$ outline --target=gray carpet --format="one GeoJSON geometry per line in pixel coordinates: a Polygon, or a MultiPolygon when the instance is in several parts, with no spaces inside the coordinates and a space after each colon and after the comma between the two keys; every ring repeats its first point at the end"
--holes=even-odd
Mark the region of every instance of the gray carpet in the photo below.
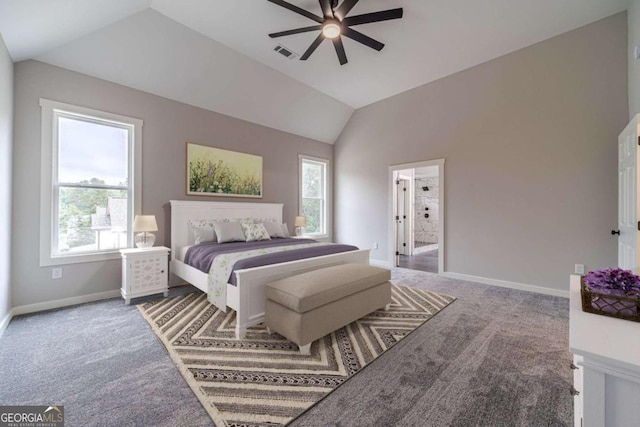
{"type": "Polygon", "coordinates": [[[66,426],[211,426],[211,420],[184,381],[168,355],[134,305],[126,306],[121,298],[36,314],[15,317],[0,340],[0,405],[64,405],[66,426]]]}
{"type": "MultiPolygon", "coordinates": [[[[568,342],[568,300],[450,279],[418,271],[395,269],[392,276],[395,282],[455,296],[458,300],[360,372],[295,421],[292,426],[364,426],[368,425],[429,426],[569,426],[572,420],[568,342]]],[[[0,340],[0,404],[65,405],[67,425],[144,426],[194,426],[213,425],[210,419],[181,376],[162,346],[134,306],[125,306],[121,300],[110,300],[44,313],[15,317],[0,340]]]]}
{"type": "Polygon", "coordinates": [[[404,284],[457,297],[457,301],[397,345],[294,422],[291,426],[357,426],[370,425],[425,426],[569,426],[573,423],[572,397],[569,392],[572,376],[569,366],[571,359],[568,349],[568,315],[569,303],[566,299],[444,278],[429,273],[395,268],[392,279],[404,284]],[[338,420],[334,414],[342,414],[338,420]]]}

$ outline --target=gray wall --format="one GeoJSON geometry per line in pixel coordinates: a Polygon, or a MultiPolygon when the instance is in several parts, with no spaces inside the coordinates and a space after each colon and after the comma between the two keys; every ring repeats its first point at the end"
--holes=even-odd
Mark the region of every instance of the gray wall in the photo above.
{"type": "Polygon", "coordinates": [[[629,113],[630,119],[640,112],[640,60],[635,60],[634,55],[634,47],[640,44],[640,0],[630,0],[630,5],[628,11],[628,47],[629,101],[629,113]]]}
{"type": "Polygon", "coordinates": [[[616,143],[618,135],[628,121],[626,13],[622,13],[363,108],[355,113],[335,146],[335,218],[337,240],[367,247],[378,241],[380,249],[371,253],[375,259],[388,261],[388,166],[445,157],[445,215],[446,271],[565,290],[575,263],[585,263],[588,269],[616,265],[616,241],[608,232],[617,225],[616,143]]]}
{"type": "MultiPolygon", "coordinates": [[[[157,234],[157,245],[169,244],[170,230],[168,204],[169,199],[184,199],[224,201],[224,198],[185,197],[185,145],[186,141],[246,152],[263,156],[264,182],[264,202],[281,202],[285,204],[284,218],[291,226],[298,209],[298,153],[333,159],[333,146],[194,107],[36,61],[26,61],[15,64],[14,180],[13,191],[14,195],[13,216],[14,220],[13,249],[13,305],[18,306],[114,290],[120,287],[120,262],[116,261],[64,265],[63,280],[51,280],[51,268],[40,268],[38,252],[39,243],[40,165],[40,97],[124,115],[144,120],[142,173],[143,177],[142,213],[156,215],[160,230],[157,234]]],[[[226,201],[252,200],[232,198],[226,201]]]]}
{"type": "Polygon", "coordinates": [[[13,101],[13,63],[6,48],[1,35],[0,36],[0,325],[8,314],[11,307],[10,271],[11,267],[10,249],[11,237],[11,211],[12,195],[11,191],[12,169],[12,149],[13,101]]]}

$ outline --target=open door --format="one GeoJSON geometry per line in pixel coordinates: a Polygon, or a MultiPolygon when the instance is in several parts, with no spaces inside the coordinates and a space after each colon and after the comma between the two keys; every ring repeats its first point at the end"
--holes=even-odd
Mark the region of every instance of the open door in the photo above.
{"type": "Polygon", "coordinates": [[[399,179],[396,181],[397,189],[397,214],[396,218],[397,236],[397,246],[396,251],[398,255],[410,255],[410,235],[411,231],[408,216],[411,215],[410,192],[410,184],[409,180],[403,179],[399,179]]]}
{"type": "Polygon", "coordinates": [[[637,195],[638,187],[638,145],[640,141],[638,137],[638,127],[640,115],[637,115],[627,126],[619,136],[618,145],[618,230],[611,230],[612,235],[618,235],[618,267],[638,273],[638,241],[640,226],[638,219],[638,199],[637,195]]]}

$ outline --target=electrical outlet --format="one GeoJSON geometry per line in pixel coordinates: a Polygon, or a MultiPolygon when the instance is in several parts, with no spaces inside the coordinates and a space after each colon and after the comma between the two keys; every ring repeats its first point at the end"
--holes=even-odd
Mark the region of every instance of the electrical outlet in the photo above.
{"type": "Polygon", "coordinates": [[[575,264],[575,274],[578,274],[583,275],[585,272],[585,266],[582,264],[575,264]]]}
{"type": "Polygon", "coordinates": [[[373,249],[376,249],[376,251],[379,247],[377,242],[374,242],[373,245],[373,249]]]}
{"type": "Polygon", "coordinates": [[[63,274],[63,270],[62,267],[55,267],[53,268],[52,269],[52,279],[61,279],[63,274]]]}

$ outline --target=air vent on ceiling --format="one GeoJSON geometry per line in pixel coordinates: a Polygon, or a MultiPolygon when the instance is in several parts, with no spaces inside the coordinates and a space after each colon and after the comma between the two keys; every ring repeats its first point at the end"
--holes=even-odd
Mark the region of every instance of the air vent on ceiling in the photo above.
{"type": "Polygon", "coordinates": [[[288,59],[294,59],[300,56],[294,52],[290,49],[280,44],[278,44],[274,49],[274,50],[288,59]]]}

